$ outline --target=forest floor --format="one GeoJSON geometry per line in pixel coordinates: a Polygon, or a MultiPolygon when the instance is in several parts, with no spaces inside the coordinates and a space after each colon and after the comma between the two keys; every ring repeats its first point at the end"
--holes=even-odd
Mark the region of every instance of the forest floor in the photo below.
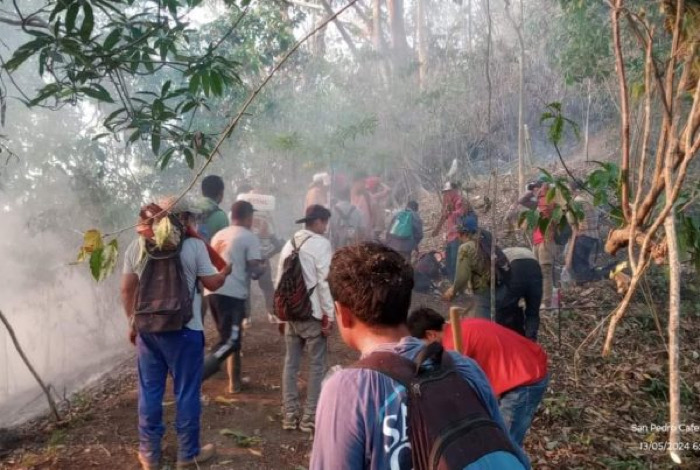
{"type": "MultiPolygon", "coordinates": [[[[550,358],[551,378],[549,389],[525,441],[525,448],[536,469],[631,469],[700,468],[700,450],[683,452],[684,465],[674,468],[666,453],[655,447],[667,439],[667,432],[652,431],[652,425],[661,426],[668,422],[666,352],[652,313],[638,304],[622,323],[617,333],[614,353],[608,359],[600,356],[602,333],[598,334],[590,345],[582,350],[578,366],[574,368],[574,352],[584,338],[610,310],[593,311],[589,308],[613,302],[614,292],[608,282],[566,289],[561,316],[561,345],[559,341],[560,312],[543,312],[540,339],[550,358]]],[[[251,382],[241,395],[227,395],[225,374],[220,373],[204,384],[203,392],[206,397],[202,420],[202,443],[214,442],[218,449],[218,458],[201,468],[216,469],[280,469],[299,470],[307,468],[312,442],[305,433],[283,431],[280,424],[281,382],[284,344],[275,327],[259,319],[244,337],[244,374],[251,382]]],[[[73,397],[63,422],[56,424],[44,416],[3,437],[13,441],[11,450],[0,458],[0,469],[137,469],[137,399],[135,365],[132,358],[120,366],[100,384],[73,397]]],[[[682,321],[681,351],[683,424],[700,426],[700,307],[690,304],[682,321]]],[[[165,462],[174,467],[176,444],[173,430],[174,408],[169,391],[166,396],[165,417],[167,428],[164,454],[165,462]]],[[[357,355],[344,346],[336,333],[330,342],[329,365],[350,363],[357,355]]],[[[683,443],[700,448],[700,429],[691,429],[682,435],[683,443]]],[[[435,302],[420,296],[414,303],[435,302]]],[[[443,309],[447,307],[439,302],[435,306],[443,309]]],[[[305,385],[302,372],[301,387],[305,385]]]]}

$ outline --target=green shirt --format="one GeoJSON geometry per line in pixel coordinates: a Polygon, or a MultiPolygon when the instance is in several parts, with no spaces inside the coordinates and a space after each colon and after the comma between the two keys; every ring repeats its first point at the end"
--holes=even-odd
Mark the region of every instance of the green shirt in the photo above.
{"type": "Polygon", "coordinates": [[[490,288],[490,267],[482,255],[479,251],[475,240],[469,240],[461,244],[458,252],[455,279],[453,289],[455,294],[463,292],[470,284],[475,293],[485,291],[490,288]]]}
{"type": "Polygon", "coordinates": [[[204,203],[207,207],[203,210],[206,212],[211,212],[204,222],[207,228],[209,238],[211,239],[217,232],[229,226],[229,221],[225,212],[219,208],[214,200],[204,197],[204,203]]]}

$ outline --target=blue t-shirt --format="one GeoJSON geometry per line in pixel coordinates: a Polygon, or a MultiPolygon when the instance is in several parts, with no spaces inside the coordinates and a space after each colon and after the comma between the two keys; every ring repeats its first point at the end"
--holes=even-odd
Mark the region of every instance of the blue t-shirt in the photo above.
{"type": "MultiPolygon", "coordinates": [[[[405,387],[373,369],[342,369],[330,376],[324,384],[317,409],[316,428],[310,470],[412,470],[412,466],[407,417],[407,397],[405,387]]],[[[509,436],[498,407],[497,401],[484,373],[474,361],[454,352],[450,352],[461,375],[475,391],[493,418],[509,436]]],[[[383,345],[374,351],[391,351],[412,360],[424,346],[423,342],[415,338],[405,337],[400,342],[383,345]]],[[[485,469],[490,468],[504,470],[502,461],[490,463],[487,455],[478,465],[466,467],[485,469]]],[[[512,447],[518,451],[518,458],[525,469],[530,468],[529,460],[515,442],[512,447]]],[[[517,459],[510,458],[517,466],[517,459]]]]}

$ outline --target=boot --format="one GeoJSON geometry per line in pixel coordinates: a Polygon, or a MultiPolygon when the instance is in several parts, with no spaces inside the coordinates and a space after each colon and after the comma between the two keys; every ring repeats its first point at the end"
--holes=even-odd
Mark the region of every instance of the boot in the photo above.
{"type": "Polygon", "coordinates": [[[242,376],[241,354],[240,350],[234,352],[229,358],[228,366],[229,386],[229,393],[236,394],[242,392],[242,381],[241,374],[242,376]]]}

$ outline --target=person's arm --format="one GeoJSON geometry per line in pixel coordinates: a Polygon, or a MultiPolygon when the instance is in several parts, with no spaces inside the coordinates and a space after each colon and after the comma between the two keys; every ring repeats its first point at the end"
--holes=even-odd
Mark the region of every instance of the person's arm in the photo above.
{"type": "Polygon", "coordinates": [[[516,453],[518,458],[527,470],[531,468],[529,459],[519,445],[513,441],[503,419],[499,409],[498,402],[495,396],[492,388],[486,376],[483,371],[476,362],[472,359],[454,352],[450,352],[459,373],[472,387],[490,414],[492,419],[501,427],[505,434],[511,440],[511,444],[516,453]]]}
{"type": "Polygon", "coordinates": [[[198,280],[201,281],[205,289],[213,292],[220,288],[225,282],[226,277],[231,273],[232,267],[229,261],[219,273],[212,263],[206,248],[204,242],[198,239],[190,239],[186,241],[195,243],[195,254],[196,272],[198,280]]]}
{"type": "Polygon", "coordinates": [[[138,275],[134,273],[122,274],[121,285],[121,295],[122,303],[129,325],[129,339],[133,344],[135,343],[136,333],[133,322],[133,318],[135,313],[135,307],[136,297],[139,281],[138,275]]]}
{"type": "Polygon", "coordinates": [[[315,258],[315,265],[317,285],[315,290],[318,294],[321,308],[323,313],[330,321],[334,321],[335,317],[334,301],[331,295],[329,285],[327,281],[332,255],[332,249],[329,241],[324,238],[319,241],[312,240],[319,244],[318,254],[315,258]]]}
{"type": "Polygon", "coordinates": [[[518,201],[518,204],[523,206],[529,209],[535,209],[537,206],[537,202],[532,191],[528,191],[522,195],[518,201]]]}
{"type": "Polygon", "coordinates": [[[424,237],[423,228],[423,224],[422,219],[417,215],[419,214],[414,214],[413,220],[414,228],[414,237],[416,248],[420,243],[424,237]]]}
{"type": "Polygon", "coordinates": [[[254,236],[246,250],[246,267],[252,278],[255,280],[259,279],[265,270],[265,264],[262,259],[260,242],[258,237],[254,236]]]}
{"type": "Polygon", "coordinates": [[[366,460],[365,456],[366,440],[365,432],[367,428],[364,421],[364,415],[371,407],[362,407],[360,401],[367,396],[366,391],[359,391],[357,375],[361,372],[358,370],[342,370],[332,375],[323,385],[317,408],[315,425],[317,432],[314,439],[309,470],[347,469],[360,470],[366,469],[366,460]]]}

